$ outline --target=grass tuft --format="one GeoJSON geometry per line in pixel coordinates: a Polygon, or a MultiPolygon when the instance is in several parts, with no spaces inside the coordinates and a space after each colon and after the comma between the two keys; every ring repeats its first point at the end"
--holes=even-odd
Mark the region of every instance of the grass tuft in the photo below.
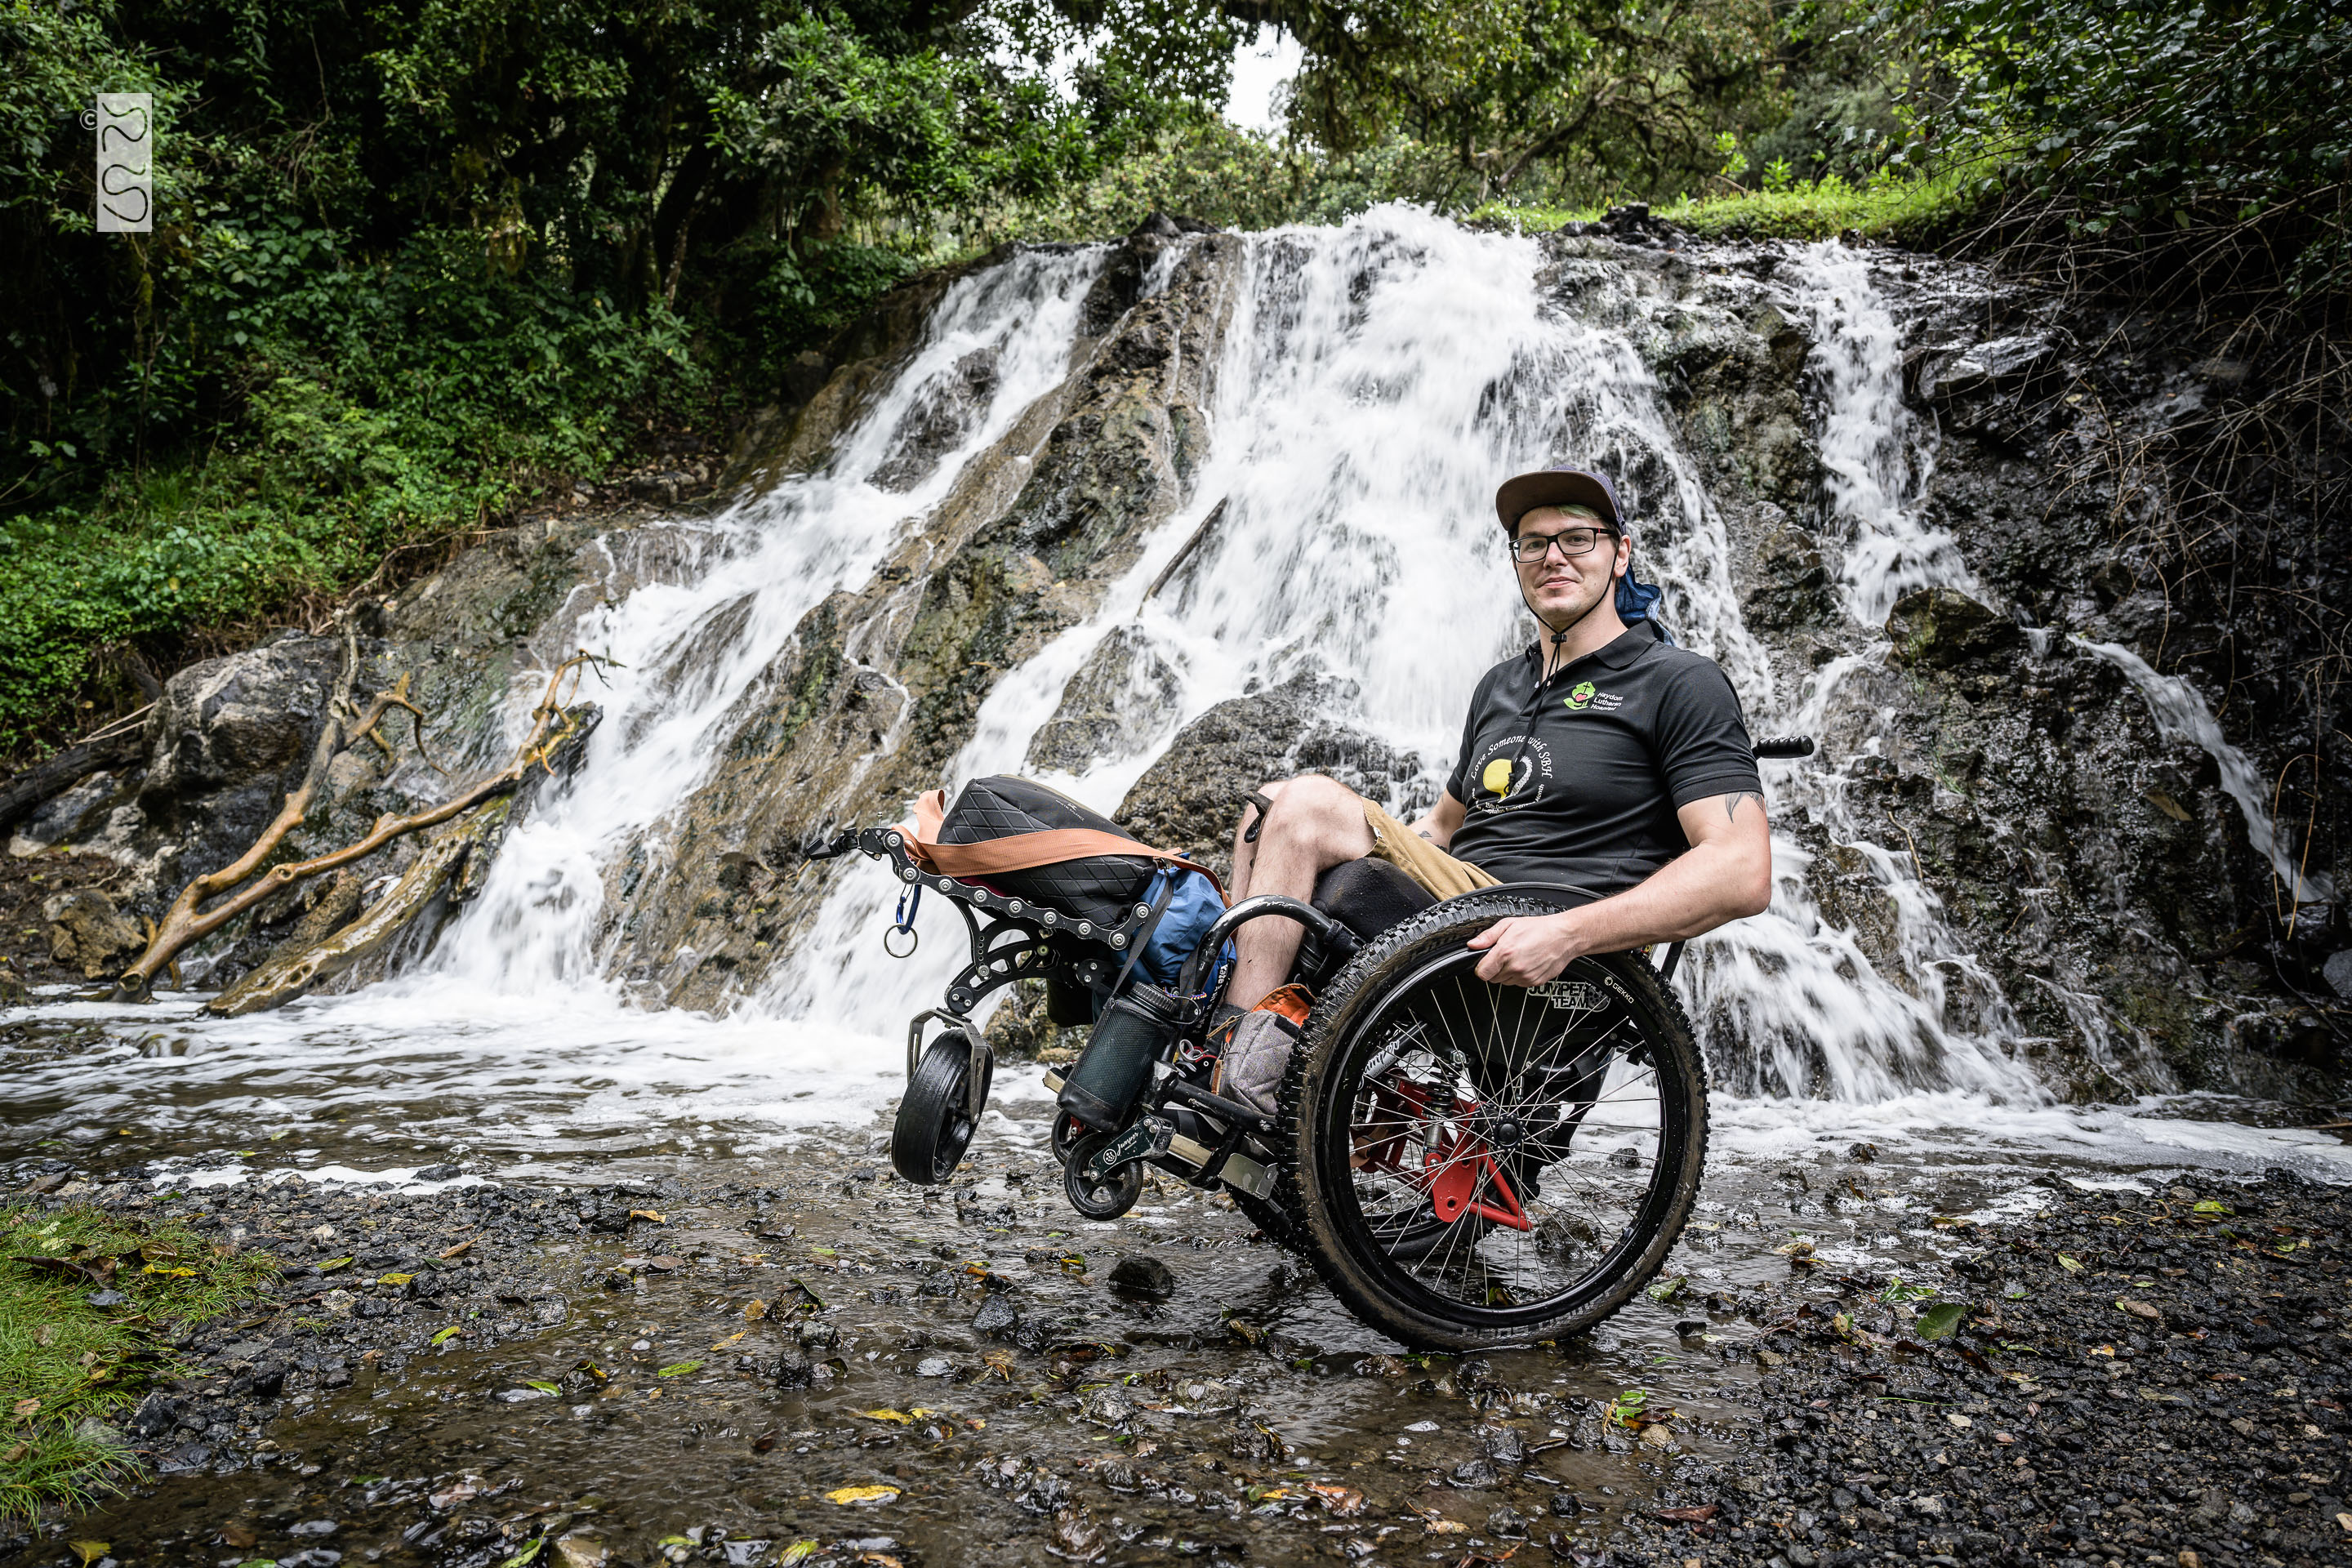
{"type": "MultiPolygon", "coordinates": [[[[1987,195],[1982,175],[1957,168],[1914,180],[1890,176],[1860,185],[1834,176],[1785,189],[1685,198],[1654,209],[1654,216],[1706,238],[1775,238],[1812,241],[1853,231],[1867,238],[1927,245],[1958,228],[1987,195]]],[[[1571,222],[1596,220],[1603,208],[1564,208],[1491,203],[1466,216],[1532,234],[1552,233],[1571,222]]]]}
{"type": "Polygon", "coordinates": [[[164,1340],[170,1331],[208,1320],[256,1297],[276,1275],[276,1261],[264,1253],[230,1251],[176,1221],[151,1224],[83,1206],[51,1213],[26,1205],[0,1206],[0,1521],[32,1519],[50,1505],[85,1507],[145,1474],[117,1426],[153,1383],[188,1370],[164,1340]],[[126,1300],[99,1306],[110,1291],[126,1300]]]}

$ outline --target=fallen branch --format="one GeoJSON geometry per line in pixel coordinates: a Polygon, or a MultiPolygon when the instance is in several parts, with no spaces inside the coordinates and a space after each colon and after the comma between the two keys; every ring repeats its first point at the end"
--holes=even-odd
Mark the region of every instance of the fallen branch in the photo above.
{"type": "Polygon", "coordinates": [[[145,752],[143,731],[136,726],[120,730],[111,726],[107,731],[66,749],[0,784],[0,831],[7,830],[47,800],[76,785],[91,773],[137,761],[145,752]]]}
{"type": "Polygon", "coordinates": [[[349,968],[389,944],[464,867],[467,858],[502,828],[510,806],[509,798],[488,802],[433,840],[388,892],[350,923],[296,951],[279,950],[207,1004],[205,1011],[217,1016],[237,1016],[279,1005],[349,968]]]}
{"type": "Polygon", "coordinates": [[[585,667],[605,661],[583,650],[552,670],[529,733],[508,767],[477,783],[446,802],[404,816],[385,816],[359,841],[306,860],[282,863],[262,874],[259,868],[305,816],[335,754],[362,737],[371,737],[384,714],[396,707],[413,714],[421,728],[422,713],[406,697],[406,679],[372,702],[347,731],[340,715],[350,707],[349,690],[356,658],[347,636],[347,663],[304,781],[289,795],[277,816],[236,862],[189,882],[155,927],[144,953],[117,982],[114,1000],[131,1003],[149,999],[153,977],[169,966],[182,951],[294,884],[366,858],[397,838],[450,820],[494,797],[512,792],[535,768],[548,766],[553,751],[569,740],[577,718],[566,713],[560,699],[564,683],[585,667]]]}

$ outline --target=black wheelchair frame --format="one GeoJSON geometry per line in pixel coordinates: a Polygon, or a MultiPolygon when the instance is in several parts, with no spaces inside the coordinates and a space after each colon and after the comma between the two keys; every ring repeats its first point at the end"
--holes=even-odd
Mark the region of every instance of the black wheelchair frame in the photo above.
{"type": "MultiPolygon", "coordinates": [[[[1116,923],[1104,925],[921,867],[901,826],[848,829],[803,850],[809,860],[829,859],[856,850],[889,864],[902,889],[936,892],[954,905],[968,929],[969,961],[949,983],[942,1005],[917,1014],[908,1027],[907,1067],[911,1090],[926,1060],[940,1051],[961,1052],[961,1102],[951,1106],[905,1096],[892,1139],[893,1164],[912,1182],[943,1181],[980,1121],[992,1072],[992,1052],[971,1019],[975,1007],[994,990],[1022,979],[1044,979],[1083,988],[1106,1004],[1133,968],[1129,957],[1154,918],[1150,907],[1139,901],[1116,923]],[[950,1111],[959,1116],[961,1141],[941,1153],[936,1120],[950,1111]],[[940,1032],[926,1045],[925,1033],[936,1022],[940,1032]]],[[[1177,982],[1174,1027],[1120,1130],[1065,1143],[1063,1112],[1056,1111],[1055,1152],[1066,1160],[1075,1146],[1086,1152],[1082,1168],[1071,1170],[1070,1196],[1087,1213],[1078,1193],[1129,1166],[1146,1163],[1201,1190],[1228,1187],[1261,1202],[1274,1196],[1276,1172],[1244,1147],[1253,1136],[1271,1139],[1273,1120],[1214,1092],[1176,1066],[1188,1054],[1202,1059],[1206,1026],[1217,998],[1202,992],[1202,981],[1234,932],[1255,920],[1277,916],[1297,921],[1305,932],[1293,976],[1317,986],[1338,973],[1363,941],[1344,921],[1305,901],[1276,894],[1244,898],[1219,916],[1188,958],[1177,982]]],[[[1796,759],[1812,754],[1812,740],[1791,736],[1757,743],[1759,758],[1796,759]]],[[[1661,978],[1671,982],[1685,944],[1676,941],[1657,960],[1661,978]]],[[[1481,893],[1524,891],[1533,885],[1503,884],[1481,893]]],[[[1065,1076],[1049,1072],[1045,1087],[1059,1093],[1065,1076]]]]}

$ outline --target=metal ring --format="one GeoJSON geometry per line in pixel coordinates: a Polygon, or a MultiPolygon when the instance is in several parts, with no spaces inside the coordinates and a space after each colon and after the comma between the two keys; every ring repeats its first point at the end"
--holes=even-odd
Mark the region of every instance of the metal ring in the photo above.
{"type": "Polygon", "coordinates": [[[911,926],[901,927],[894,926],[886,929],[883,938],[883,945],[887,953],[896,959],[904,959],[912,955],[918,948],[919,939],[919,932],[911,926]],[[903,931],[908,939],[905,950],[901,952],[892,945],[892,936],[903,931]]]}

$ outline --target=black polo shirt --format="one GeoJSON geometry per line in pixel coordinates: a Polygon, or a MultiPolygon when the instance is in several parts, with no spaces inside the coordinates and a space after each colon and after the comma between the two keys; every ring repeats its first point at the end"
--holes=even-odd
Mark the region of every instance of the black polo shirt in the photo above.
{"type": "Polygon", "coordinates": [[[1447,851],[1502,880],[1566,883],[1606,895],[1635,886],[1688,847],[1675,809],[1695,800],[1761,788],[1752,745],[1730,682],[1715,661],[1669,645],[1646,618],[1605,647],[1569,664],[1540,683],[1542,644],[1490,669],[1475,689],[1449,790],[1467,812],[1447,851]]]}

